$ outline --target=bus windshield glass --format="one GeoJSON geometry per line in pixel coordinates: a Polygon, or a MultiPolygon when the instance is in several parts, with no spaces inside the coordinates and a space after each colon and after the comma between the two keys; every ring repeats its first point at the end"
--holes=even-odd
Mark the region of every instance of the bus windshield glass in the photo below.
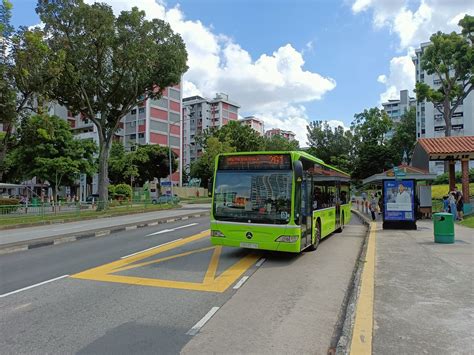
{"type": "Polygon", "coordinates": [[[255,170],[251,171],[235,170],[221,170],[216,172],[216,178],[214,194],[214,216],[216,220],[255,223],[280,224],[286,224],[290,221],[291,203],[291,196],[292,174],[292,170],[255,170]]]}

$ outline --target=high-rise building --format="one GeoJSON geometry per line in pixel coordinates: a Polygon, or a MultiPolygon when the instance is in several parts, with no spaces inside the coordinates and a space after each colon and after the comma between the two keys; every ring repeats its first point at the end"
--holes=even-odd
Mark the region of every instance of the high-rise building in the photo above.
{"type": "Polygon", "coordinates": [[[265,136],[268,138],[272,138],[270,137],[277,135],[281,136],[286,139],[290,141],[296,140],[295,139],[295,133],[291,131],[282,130],[278,128],[274,128],[265,132],[265,136]]]}
{"type": "MultiPolygon", "coordinates": [[[[430,102],[425,101],[416,104],[416,133],[417,139],[422,138],[445,137],[445,123],[442,112],[442,107],[437,108],[430,102]]],[[[474,135],[474,94],[472,91],[463,101],[455,111],[451,123],[452,127],[451,136],[470,136],[474,135]]],[[[416,69],[416,82],[423,82],[435,89],[439,89],[441,85],[441,81],[436,74],[429,74],[425,71],[421,69],[421,58],[424,51],[431,43],[426,42],[421,44],[419,48],[415,51],[415,55],[412,59],[416,69]]],[[[441,161],[437,162],[430,162],[430,171],[437,173],[444,173],[444,162],[441,161]]],[[[474,162],[470,161],[471,166],[474,166],[474,162]]]]}
{"type": "Polygon", "coordinates": [[[254,116],[248,116],[238,121],[242,124],[250,127],[254,130],[260,135],[263,136],[264,134],[264,121],[254,116]]]}
{"type": "Polygon", "coordinates": [[[183,131],[182,152],[183,150],[182,162],[183,170],[189,173],[191,163],[203,154],[203,149],[196,141],[196,136],[202,133],[205,129],[213,127],[221,127],[226,124],[231,120],[236,121],[238,118],[239,105],[229,99],[228,95],[220,93],[213,99],[207,99],[200,96],[195,96],[183,98],[183,131]]]}
{"type": "MultiPolygon", "coordinates": [[[[408,90],[400,90],[400,99],[389,99],[388,102],[382,103],[384,110],[394,123],[395,124],[399,123],[402,115],[406,112],[412,107],[416,107],[416,98],[410,97],[409,96],[408,90]]],[[[393,136],[393,128],[385,135],[389,138],[393,136]]]]}

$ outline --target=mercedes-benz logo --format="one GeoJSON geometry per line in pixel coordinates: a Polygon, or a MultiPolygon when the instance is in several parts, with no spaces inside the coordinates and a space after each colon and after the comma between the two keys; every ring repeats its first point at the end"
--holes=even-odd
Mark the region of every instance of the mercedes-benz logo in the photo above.
{"type": "Polygon", "coordinates": [[[246,236],[247,239],[251,239],[253,236],[254,235],[250,232],[248,232],[247,231],[246,236]]]}

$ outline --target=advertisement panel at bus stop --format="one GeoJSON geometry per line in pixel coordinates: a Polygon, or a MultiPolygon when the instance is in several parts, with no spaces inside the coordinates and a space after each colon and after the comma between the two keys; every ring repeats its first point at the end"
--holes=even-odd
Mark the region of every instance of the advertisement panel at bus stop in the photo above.
{"type": "Polygon", "coordinates": [[[384,201],[384,221],[415,221],[414,204],[414,180],[385,180],[383,185],[384,189],[383,191],[384,201]]]}

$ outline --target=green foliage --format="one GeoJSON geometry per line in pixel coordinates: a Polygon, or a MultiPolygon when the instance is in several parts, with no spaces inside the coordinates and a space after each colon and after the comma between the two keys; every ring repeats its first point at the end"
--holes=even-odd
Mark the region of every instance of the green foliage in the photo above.
{"type": "Polygon", "coordinates": [[[213,137],[222,142],[229,142],[234,147],[236,152],[255,151],[259,151],[264,150],[264,138],[260,136],[257,132],[247,125],[243,125],[236,121],[229,121],[227,124],[219,128],[211,128],[204,131],[203,135],[197,138],[197,142],[202,146],[204,150],[207,149],[209,138],[213,137]]]}
{"type": "Polygon", "coordinates": [[[108,194],[109,198],[112,198],[112,200],[115,196],[116,186],[111,184],[109,184],[108,187],[108,194]]]}
{"type": "MultiPolygon", "coordinates": [[[[434,185],[448,184],[449,182],[449,175],[448,173],[444,173],[439,175],[438,175],[434,181],[433,182],[434,185]]],[[[456,183],[461,183],[462,181],[462,173],[458,171],[458,172],[455,173],[455,179],[456,183]]],[[[472,183],[474,182],[474,169],[470,169],[469,172],[469,182],[472,183]]]]}
{"type": "Polygon", "coordinates": [[[392,122],[385,112],[377,108],[372,108],[356,115],[351,127],[353,133],[354,167],[352,173],[353,179],[362,179],[374,174],[379,173],[392,167],[396,162],[396,155],[386,136],[387,132],[392,128],[392,122]]]}
{"type": "Polygon", "coordinates": [[[349,131],[344,131],[343,127],[339,126],[334,129],[330,127],[326,121],[313,121],[307,127],[308,132],[307,134],[309,146],[308,153],[309,153],[321,159],[325,162],[340,168],[345,171],[352,171],[351,161],[352,147],[352,133],[349,131]]]}
{"type": "MultiPolygon", "coordinates": [[[[135,181],[142,185],[147,181],[151,181],[155,178],[163,178],[168,176],[170,171],[169,156],[169,148],[156,145],[145,145],[141,146],[138,146],[136,150],[130,154],[130,160],[132,165],[136,167],[137,174],[135,177],[135,181]]],[[[171,152],[172,166],[172,172],[176,171],[178,167],[177,156],[174,152],[171,152]]]]}
{"type": "Polygon", "coordinates": [[[264,138],[263,143],[263,150],[268,151],[292,151],[299,150],[299,142],[296,140],[289,141],[289,140],[283,137],[278,135],[275,135],[270,138],[264,138]]]}
{"type": "Polygon", "coordinates": [[[2,198],[0,198],[0,214],[8,214],[14,212],[18,209],[20,202],[18,199],[2,198]]]}
{"type": "Polygon", "coordinates": [[[430,37],[431,44],[426,47],[421,58],[421,68],[441,82],[439,89],[433,88],[422,82],[417,82],[415,91],[419,102],[426,100],[433,103],[435,107],[443,116],[446,125],[445,136],[451,136],[451,120],[455,110],[458,107],[474,88],[474,52],[472,39],[474,17],[467,15],[458,23],[462,28],[462,36],[454,32],[447,34],[438,31],[430,37]]]}
{"type": "Polygon", "coordinates": [[[212,180],[215,166],[215,159],[218,154],[222,153],[235,152],[236,148],[232,146],[229,141],[220,142],[218,138],[214,137],[207,138],[207,148],[203,155],[191,165],[191,176],[197,178],[201,178],[201,187],[207,187],[207,183],[212,180]]]}
{"type": "Polygon", "coordinates": [[[115,186],[115,191],[114,189],[115,196],[120,196],[126,198],[126,199],[130,199],[132,195],[132,189],[130,185],[126,184],[119,184],[115,186]]]}
{"type": "MultiPolygon", "coordinates": [[[[115,142],[115,140],[112,144],[108,161],[109,167],[109,179],[112,184],[123,183],[127,181],[127,177],[126,173],[129,166],[129,160],[127,154],[123,145],[121,142],[115,142]]],[[[109,195],[110,193],[110,187],[109,189],[109,195]]]]}
{"type": "Polygon", "coordinates": [[[407,163],[410,163],[416,141],[416,108],[412,107],[410,110],[405,112],[402,116],[399,122],[395,125],[394,130],[394,134],[390,140],[390,144],[395,155],[394,160],[395,165],[399,165],[402,161],[404,152],[406,152],[407,156],[407,163]]]}
{"type": "Polygon", "coordinates": [[[116,17],[109,5],[102,3],[86,4],[81,0],[39,1],[36,10],[45,26],[48,45],[54,51],[65,50],[66,62],[58,84],[50,93],[53,98],[70,109],[74,113],[81,113],[97,125],[99,137],[99,194],[101,200],[107,200],[108,168],[108,158],[112,140],[121,120],[131,109],[149,98],[159,98],[161,94],[160,88],[164,88],[180,82],[182,75],[186,70],[187,53],[182,38],[173,32],[167,23],[159,19],[147,20],[144,12],[135,7],[128,11],[123,11],[116,17]]]}
{"type": "Polygon", "coordinates": [[[55,190],[60,186],[73,184],[79,173],[85,173],[91,175],[95,172],[94,157],[96,146],[92,140],[75,140],[67,122],[55,116],[41,115],[34,115],[24,121],[19,131],[19,140],[16,147],[10,153],[7,160],[9,173],[18,180],[29,179],[35,177],[49,182],[55,190]]]}

